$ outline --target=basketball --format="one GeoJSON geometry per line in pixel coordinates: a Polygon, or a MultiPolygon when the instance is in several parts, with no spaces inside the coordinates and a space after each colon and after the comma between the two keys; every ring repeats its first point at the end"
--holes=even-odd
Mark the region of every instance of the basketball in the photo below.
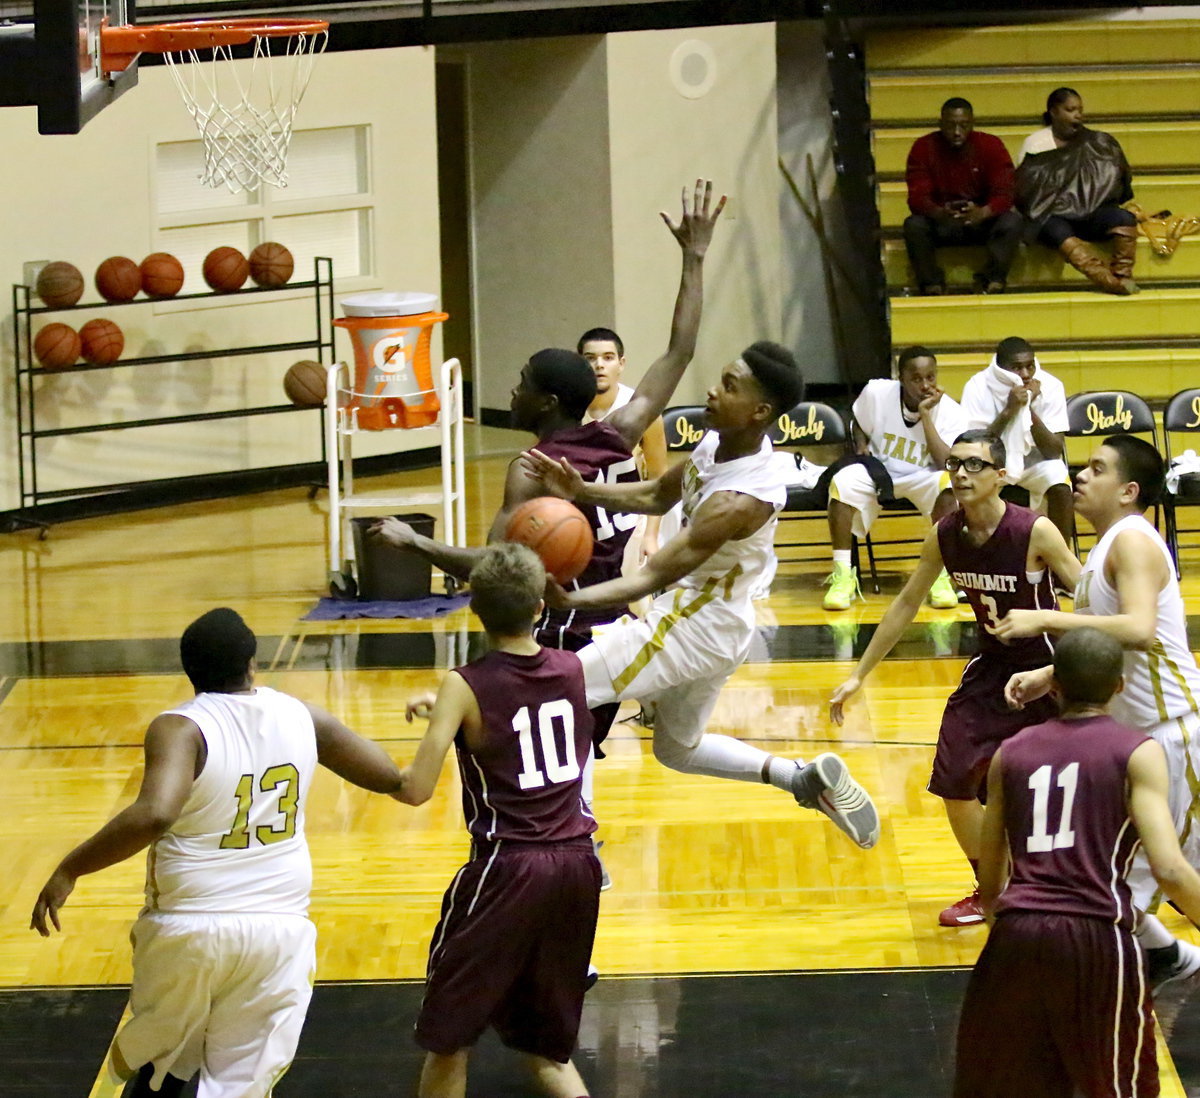
{"type": "Polygon", "coordinates": [[[97,318],[86,323],[79,331],[79,337],[81,344],[81,354],[86,362],[96,365],[108,365],[118,360],[123,352],[125,342],[123,332],[117,324],[107,319],[97,318]]]}
{"type": "Polygon", "coordinates": [[[38,332],[34,341],[34,353],[39,362],[45,367],[56,368],[70,366],[77,361],[81,353],[81,340],[79,334],[68,325],[61,323],[51,323],[38,332]]]}
{"type": "Polygon", "coordinates": [[[244,255],[236,248],[224,246],[213,250],[206,256],[203,266],[203,278],[210,288],[219,292],[231,292],[240,289],[249,276],[250,270],[248,262],[244,255]]]}
{"type": "Polygon", "coordinates": [[[548,572],[561,584],[566,584],[580,575],[591,559],[593,548],[593,535],[586,518],[580,510],[568,501],[554,497],[539,497],[522,504],[512,516],[505,533],[505,539],[526,545],[537,553],[548,572]]]}
{"type": "Polygon", "coordinates": [[[257,286],[268,288],[278,287],[287,283],[293,274],[294,260],[289,250],[283,245],[273,242],[266,242],[254,247],[249,258],[249,274],[257,286]]]}
{"type": "Polygon", "coordinates": [[[82,296],[84,285],[83,277],[78,269],[69,262],[58,261],[47,264],[38,275],[35,292],[45,305],[52,308],[63,308],[75,305],[82,296]]]}
{"type": "Polygon", "coordinates": [[[169,253],[157,252],[145,257],[140,266],[141,286],[145,293],[152,298],[160,298],[171,297],[178,293],[184,282],[184,270],[179,260],[169,253]]]}
{"type": "Polygon", "coordinates": [[[100,296],[110,303],[119,303],[132,300],[141,291],[142,285],[141,273],[138,264],[125,256],[113,256],[102,262],[95,272],[95,286],[100,296]]]}
{"type": "Polygon", "coordinates": [[[284,390],[290,401],[297,406],[310,407],[319,407],[325,403],[326,391],[326,367],[320,363],[312,360],[301,360],[292,365],[288,370],[284,379],[284,390]]]}

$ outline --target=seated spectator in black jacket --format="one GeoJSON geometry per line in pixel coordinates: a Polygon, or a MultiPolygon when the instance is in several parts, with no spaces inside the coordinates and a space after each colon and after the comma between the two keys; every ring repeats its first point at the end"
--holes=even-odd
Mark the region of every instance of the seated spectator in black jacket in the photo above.
{"type": "Polygon", "coordinates": [[[1042,243],[1059,250],[1069,263],[1102,289],[1121,296],[1138,292],[1132,277],[1138,236],[1137,218],[1120,205],[1133,197],[1130,168],[1119,142],[1109,134],[1083,126],[1083,104],[1080,96],[1072,88],[1062,87],[1051,92],[1043,118],[1046,125],[1025,139],[1018,158],[1017,185],[1019,205],[1030,221],[1029,231],[1042,243]],[[1086,242],[1113,239],[1112,260],[1099,254],[1086,242]]]}
{"type": "Polygon", "coordinates": [[[936,261],[935,249],[941,246],[982,244],[987,246],[988,261],[975,278],[978,288],[987,293],[1002,292],[1021,238],[1024,220],[1013,207],[1013,164],[1000,138],[973,130],[973,107],[965,98],[949,98],[941,108],[939,130],[919,138],[910,149],[906,169],[910,215],[902,227],[908,253],[922,294],[944,294],[946,277],[936,261]]]}

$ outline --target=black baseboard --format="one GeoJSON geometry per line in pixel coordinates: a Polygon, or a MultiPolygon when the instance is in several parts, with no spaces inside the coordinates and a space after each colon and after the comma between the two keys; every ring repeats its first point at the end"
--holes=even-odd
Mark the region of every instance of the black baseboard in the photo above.
{"type": "MultiPolygon", "coordinates": [[[[46,503],[38,507],[0,512],[0,531],[11,532],[18,529],[102,515],[123,513],[175,504],[231,497],[307,485],[318,491],[327,484],[328,469],[324,463],[313,462],[293,465],[158,480],[131,486],[115,486],[113,490],[46,503]]],[[[404,470],[436,466],[440,460],[439,447],[425,447],[398,453],[371,456],[354,459],[354,476],[368,476],[404,470]]]]}

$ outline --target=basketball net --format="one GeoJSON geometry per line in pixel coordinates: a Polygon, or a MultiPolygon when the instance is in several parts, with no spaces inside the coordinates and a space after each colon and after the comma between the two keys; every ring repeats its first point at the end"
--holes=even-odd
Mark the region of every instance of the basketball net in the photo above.
{"type": "Polygon", "coordinates": [[[316,59],[328,41],[327,29],[315,33],[301,32],[280,37],[254,36],[253,56],[246,62],[235,61],[232,45],[207,45],[164,51],[165,60],[186,107],[196,125],[204,147],[205,161],[200,181],[213,188],[224,186],[233,194],[255,189],[264,183],[283,188],[288,182],[286,164],[296,111],[307,88],[316,59]]]}

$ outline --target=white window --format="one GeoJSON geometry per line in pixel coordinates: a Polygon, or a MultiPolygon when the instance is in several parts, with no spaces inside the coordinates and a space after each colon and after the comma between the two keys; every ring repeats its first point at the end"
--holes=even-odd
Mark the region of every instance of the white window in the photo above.
{"type": "Polygon", "coordinates": [[[247,255],[259,243],[272,240],[287,246],[295,260],[294,282],[312,280],[314,256],[330,256],[340,288],[353,279],[369,279],[374,272],[373,205],[368,125],[295,131],[288,158],[288,187],[265,186],[238,194],[202,185],[198,178],[204,158],[201,141],[159,143],[156,150],[155,187],[158,222],[157,248],[177,256],[185,268],[185,292],[203,291],[202,261],[214,247],[233,246],[247,255]]]}

